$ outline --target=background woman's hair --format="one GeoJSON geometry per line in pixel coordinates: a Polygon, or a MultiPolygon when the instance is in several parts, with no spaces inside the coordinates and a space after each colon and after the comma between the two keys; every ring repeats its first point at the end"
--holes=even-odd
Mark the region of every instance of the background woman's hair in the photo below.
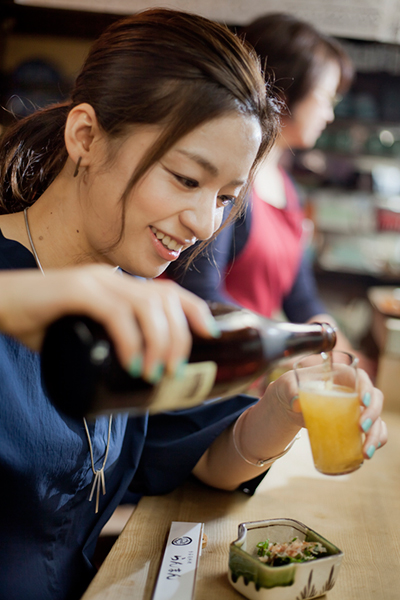
{"type": "Polygon", "coordinates": [[[272,13],[260,17],[241,29],[240,33],[254,48],[259,56],[263,67],[267,75],[275,80],[275,90],[286,104],[287,108],[292,111],[294,106],[312,91],[325,67],[328,61],[335,61],[340,67],[341,75],[338,89],[338,93],[342,94],[347,91],[351,84],[354,74],[353,65],[348,55],[338,41],[316,30],[312,25],[286,13],[272,13]]]}
{"type": "MultiPolygon", "coordinates": [[[[0,212],[16,212],[34,203],[64,167],[67,156],[64,140],[65,123],[70,109],[82,103],[89,103],[95,110],[99,124],[111,140],[125,139],[134,125],[161,125],[161,135],[134,172],[121,199],[121,237],[123,233],[126,200],[133,187],[148,169],[157,161],[182,137],[200,125],[214,118],[235,112],[257,119],[262,129],[262,141],[256,162],[262,157],[275,139],[279,126],[279,107],[269,93],[262,75],[259,62],[253,50],[225,27],[200,16],[171,10],[155,9],[145,11],[117,22],[110,26],[93,45],[72,90],[70,102],[53,106],[37,112],[15,124],[5,134],[0,147],[0,212]]],[[[241,211],[241,201],[232,213],[241,211]]]]}

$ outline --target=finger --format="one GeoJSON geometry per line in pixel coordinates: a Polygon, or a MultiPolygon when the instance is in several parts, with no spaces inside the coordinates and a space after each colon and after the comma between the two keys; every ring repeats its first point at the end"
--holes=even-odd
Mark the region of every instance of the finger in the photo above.
{"type": "MultiPolygon", "coordinates": [[[[132,309],[132,299],[124,293],[120,293],[120,287],[116,282],[115,274],[110,276],[110,269],[90,267],[90,269],[82,269],[83,273],[75,271],[72,275],[71,285],[68,286],[68,293],[64,295],[64,300],[68,308],[68,313],[85,314],[102,324],[113,341],[117,356],[123,367],[130,371],[133,363],[137,357],[141,357],[144,345],[143,334],[132,309]],[[82,275],[84,280],[82,284],[82,275]]],[[[135,377],[139,375],[141,370],[136,367],[135,377]]]]}
{"type": "Polygon", "coordinates": [[[143,338],[143,377],[152,383],[157,383],[161,378],[164,373],[171,333],[162,298],[156,291],[152,290],[146,294],[146,298],[142,298],[139,302],[132,302],[132,316],[134,316],[140,328],[143,338]]]}
{"type": "Polygon", "coordinates": [[[165,314],[168,321],[169,329],[169,337],[167,351],[165,358],[166,371],[170,374],[179,377],[185,364],[187,363],[192,345],[192,335],[189,328],[188,322],[181,304],[179,294],[173,289],[168,288],[166,293],[163,294],[163,302],[165,314]]]}
{"type": "Polygon", "coordinates": [[[282,375],[273,382],[269,384],[262,400],[270,402],[271,400],[271,393],[277,400],[279,405],[283,410],[287,419],[292,422],[294,422],[302,427],[304,426],[304,422],[300,407],[298,400],[298,392],[295,377],[293,371],[288,371],[282,375]]]}
{"type": "Polygon", "coordinates": [[[117,357],[121,365],[134,377],[140,377],[143,371],[143,357],[144,341],[141,329],[137,321],[132,314],[131,306],[127,303],[118,302],[117,306],[114,302],[112,312],[100,310],[97,314],[93,311],[93,318],[101,324],[106,330],[113,342],[117,357]]]}
{"type": "Polygon", "coordinates": [[[301,413],[301,407],[300,403],[299,396],[297,393],[290,401],[289,405],[291,410],[296,413],[301,413]]]}
{"type": "MultiPolygon", "coordinates": [[[[123,276],[112,282],[116,285],[115,291],[124,296],[131,305],[132,315],[141,330],[143,355],[142,368],[143,377],[153,383],[157,383],[166,369],[169,373],[175,373],[178,368],[187,361],[192,343],[192,338],[186,317],[180,302],[180,297],[178,292],[181,288],[172,282],[150,281],[139,281],[127,275],[123,276]]],[[[132,362],[132,368],[136,371],[138,364],[138,356],[132,362]]]]}
{"type": "MultiPolygon", "coordinates": [[[[168,357],[171,338],[171,330],[166,311],[167,299],[163,297],[163,291],[158,282],[140,280],[121,273],[117,278],[114,274],[111,283],[117,307],[122,298],[127,302],[130,308],[130,320],[135,322],[140,332],[141,342],[140,352],[132,356],[128,370],[134,376],[141,375],[151,383],[157,383],[163,375],[168,357]]],[[[105,284],[110,284],[108,276],[105,284]]],[[[100,273],[102,277],[104,281],[104,273],[100,273]]]]}
{"type": "Polygon", "coordinates": [[[387,440],[387,430],[386,423],[379,418],[374,422],[369,432],[366,436],[363,446],[363,453],[365,458],[370,459],[372,458],[376,450],[386,444],[387,440]]]}
{"type": "MultiPolygon", "coordinates": [[[[220,330],[217,322],[212,315],[209,307],[206,302],[197,296],[181,287],[175,284],[182,308],[185,314],[190,327],[193,332],[203,337],[220,337],[220,330]]],[[[164,282],[164,285],[169,283],[173,282],[164,282]]]]}
{"type": "Polygon", "coordinates": [[[381,429],[380,438],[378,444],[378,449],[382,447],[387,443],[388,439],[388,432],[386,422],[381,419],[381,429]]]}
{"type": "Polygon", "coordinates": [[[361,401],[363,408],[360,420],[360,427],[364,433],[368,433],[373,424],[379,417],[382,411],[384,399],[382,392],[378,388],[373,388],[371,382],[367,388],[363,387],[360,393],[361,401]]]}

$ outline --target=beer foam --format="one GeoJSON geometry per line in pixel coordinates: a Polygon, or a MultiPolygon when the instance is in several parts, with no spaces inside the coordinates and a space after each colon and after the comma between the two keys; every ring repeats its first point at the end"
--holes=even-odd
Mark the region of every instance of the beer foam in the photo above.
{"type": "Polygon", "coordinates": [[[308,381],[304,382],[300,385],[300,389],[303,391],[310,392],[320,392],[325,390],[326,388],[326,382],[321,380],[311,380],[313,381],[308,381]]]}

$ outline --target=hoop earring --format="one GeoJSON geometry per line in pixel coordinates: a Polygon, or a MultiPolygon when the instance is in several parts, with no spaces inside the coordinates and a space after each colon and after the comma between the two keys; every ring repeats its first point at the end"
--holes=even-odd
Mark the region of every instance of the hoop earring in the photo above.
{"type": "Polygon", "coordinates": [[[82,159],[81,155],[78,159],[73,176],[74,178],[78,175],[81,162],[82,159]]]}

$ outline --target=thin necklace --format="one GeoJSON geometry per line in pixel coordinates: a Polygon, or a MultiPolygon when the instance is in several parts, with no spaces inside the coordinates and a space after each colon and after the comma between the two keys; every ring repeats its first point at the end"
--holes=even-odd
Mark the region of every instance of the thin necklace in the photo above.
{"type": "MultiPolygon", "coordinates": [[[[83,417],[83,421],[89,447],[91,462],[91,466],[94,477],[91,490],[89,497],[89,501],[92,501],[95,491],[96,493],[96,503],[95,512],[98,512],[99,505],[100,489],[102,489],[103,496],[106,494],[105,479],[104,471],[108,456],[110,444],[112,420],[113,416],[111,413],[109,418],[107,443],[103,461],[101,468],[97,470],[95,468],[92,444],[90,435],[86,419],[83,417]]],[[[37,266],[45,277],[45,274],[36,250],[31,234],[28,219],[28,208],[24,208],[24,215],[26,230],[33,255],[37,266]]]]}
{"type": "Polygon", "coordinates": [[[108,428],[108,436],[106,448],[103,461],[101,468],[97,470],[95,469],[92,445],[87,423],[85,417],[83,420],[88,442],[90,452],[91,462],[91,466],[94,477],[91,490],[89,497],[89,501],[92,501],[93,495],[96,490],[96,504],[95,511],[97,514],[99,506],[100,487],[104,496],[106,494],[105,477],[104,471],[108,456],[109,449],[110,445],[110,441],[112,420],[112,414],[110,414],[108,428]]]}
{"type": "Polygon", "coordinates": [[[40,261],[31,235],[28,219],[28,213],[27,215],[28,208],[24,208],[24,215],[26,230],[31,248],[33,254],[35,259],[35,261],[42,274],[45,275],[45,274],[40,261]]]}

